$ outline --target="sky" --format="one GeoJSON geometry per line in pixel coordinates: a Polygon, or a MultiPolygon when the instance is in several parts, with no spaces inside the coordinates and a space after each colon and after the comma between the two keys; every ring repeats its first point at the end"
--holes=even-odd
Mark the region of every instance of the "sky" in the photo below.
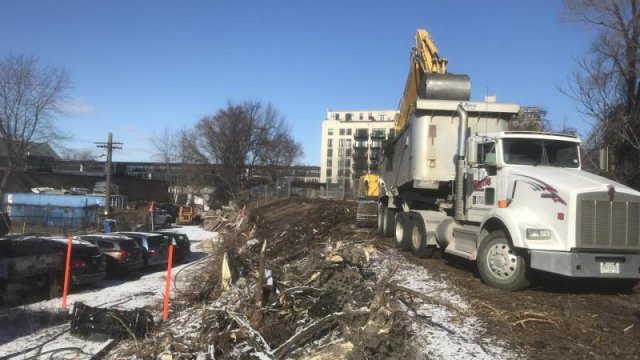
{"type": "Polygon", "coordinates": [[[69,72],[73,85],[65,106],[67,114],[57,119],[57,126],[73,138],[63,145],[76,149],[94,149],[97,156],[102,153],[93,143],[106,141],[108,132],[112,132],[114,141],[123,142],[123,149],[114,152],[113,161],[155,161],[155,151],[150,139],[168,129],[192,128],[201,117],[214,114],[231,102],[254,100],[270,103],[286,116],[293,137],[303,145],[305,154],[300,164],[320,165],[321,124],[328,110],[368,110],[397,109],[405,83],[416,29],[423,28],[429,31],[442,57],[449,58],[449,72],[469,74],[472,82],[472,100],[481,100],[488,94],[497,96],[498,101],[545,107],[553,126],[574,126],[584,135],[590,124],[579,111],[576,103],[558,90],[569,85],[568,77],[577,69],[576,59],[587,53],[592,36],[587,29],[563,20],[563,2],[556,0],[434,1],[312,0],[195,0],[191,1],[139,0],[90,1],[86,0],[3,0],[0,4],[0,57],[11,53],[35,55],[42,65],[63,67],[69,72]]]}

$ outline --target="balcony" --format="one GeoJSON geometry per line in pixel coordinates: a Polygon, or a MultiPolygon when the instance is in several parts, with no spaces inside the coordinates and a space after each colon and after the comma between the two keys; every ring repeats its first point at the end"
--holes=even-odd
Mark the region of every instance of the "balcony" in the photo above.
{"type": "Polygon", "coordinates": [[[354,134],[354,139],[357,140],[368,140],[369,138],[368,130],[364,129],[357,129],[354,134]]]}
{"type": "Polygon", "coordinates": [[[355,160],[365,160],[365,162],[368,158],[368,151],[365,149],[367,148],[361,149],[362,148],[358,149],[355,149],[352,154],[353,156],[351,157],[355,160]]]}
{"type": "Polygon", "coordinates": [[[371,139],[374,140],[383,140],[386,138],[385,135],[385,131],[373,131],[371,134],[371,139]]]}
{"type": "Polygon", "coordinates": [[[364,140],[365,141],[355,141],[354,144],[354,148],[356,152],[357,150],[358,149],[367,149],[368,147],[368,141],[364,140]]]}
{"type": "Polygon", "coordinates": [[[364,170],[368,170],[368,163],[365,161],[358,161],[353,163],[353,168],[355,171],[364,170]]]}

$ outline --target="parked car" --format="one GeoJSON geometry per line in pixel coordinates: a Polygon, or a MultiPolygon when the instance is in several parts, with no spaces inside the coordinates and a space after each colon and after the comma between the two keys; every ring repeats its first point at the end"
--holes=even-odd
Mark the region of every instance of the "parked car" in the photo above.
{"type": "Polygon", "coordinates": [[[142,248],[138,245],[134,239],[123,235],[111,234],[91,234],[89,235],[79,235],[78,238],[89,242],[99,247],[106,257],[106,270],[108,275],[120,275],[141,269],[144,264],[144,253],[142,248]]]}
{"type": "Polygon", "coordinates": [[[144,252],[144,266],[146,267],[160,265],[168,263],[168,253],[169,239],[160,234],[155,233],[137,232],[121,232],[117,233],[134,239],[138,245],[142,247],[144,252]]]}
{"type": "Polygon", "coordinates": [[[43,246],[43,241],[41,237],[15,235],[0,238],[0,303],[7,302],[7,303],[20,302],[38,289],[49,288],[49,299],[57,296],[64,269],[64,259],[63,252],[50,246],[43,246]]]}
{"type": "MultiPolygon", "coordinates": [[[[76,285],[93,284],[100,280],[104,279],[106,275],[106,260],[104,254],[97,246],[89,242],[77,238],[72,240],[72,245],[70,263],[70,284],[76,285]]],[[[62,251],[66,260],[68,244],[68,239],[61,237],[54,237],[52,238],[44,238],[43,241],[55,249],[62,251]]]]}
{"type": "Polygon", "coordinates": [[[183,233],[164,230],[160,230],[155,232],[161,234],[169,239],[174,247],[174,263],[181,263],[191,254],[190,241],[187,235],[183,233]]]}

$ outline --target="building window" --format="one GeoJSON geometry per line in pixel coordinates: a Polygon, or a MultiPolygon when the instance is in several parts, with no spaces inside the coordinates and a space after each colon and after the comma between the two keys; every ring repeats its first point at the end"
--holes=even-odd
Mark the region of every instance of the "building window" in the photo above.
{"type": "Polygon", "coordinates": [[[350,157],[352,154],[352,149],[348,148],[347,148],[345,153],[347,157],[350,157]]]}
{"type": "Polygon", "coordinates": [[[327,162],[327,167],[331,168],[332,166],[332,159],[328,159],[327,162]]]}
{"type": "Polygon", "coordinates": [[[339,129],[339,135],[345,135],[345,130],[346,129],[343,128],[339,129]]]}
{"type": "Polygon", "coordinates": [[[339,113],[335,113],[334,116],[334,120],[339,120],[340,118],[340,117],[339,113]]]}
{"type": "Polygon", "coordinates": [[[330,157],[328,158],[332,157],[333,150],[334,149],[331,148],[327,149],[327,157],[330,157]]]}
{"type": "Polygon", "coordinates": [[[327,144],[329,149],[330,148],[332,147],[332,139],[328,139],[327,144]]]}
{"type": "Polygon", "coordinates": [[[351,148],[351,139],[346,139],[345,144],[345,145],[347,148],[351,148]]]}
{"type": "Polygon", "coordinates": [[[352,135],[352,129],[346,129],[347,135],[352,135]]]}
{"type": "Polygon", "coordinates": [[[380,115],[380,120],[383,121],[385,121],[385,114],[380,114],[379,117],[380,115]]]}
{"type": "Polygon", "coordinates": [[[345,146],[345,139],[339,139],[339,146],[340,148],[344,148],[345,146]]]}
{"type": "Polygon", "coordinates": [[[346,116],[346,121],[351,121],[352,119],[352,115],[351,113],[347,113],[346,116]]]}
{"type": "Polygon", "coordinates": [[[363,113],[359,113],[359,120],[363,120],[363,113]]]}
{"type": "Polygon", "coordinates": [[[368,116],[368,120],[371,121],[375,121],[375,119],[372,113],[369,113],[368,116]]]}
{"type": "Polygon", "coordinates": [[[340,157],[344,157],[345,155],[345,150],[344,148],[340,148],[338,151],[339,158],[340,157]]]}
{"type": "Polygon", "coordinates": [[[333,128],[329,128],[328,131],[328,135],[331,136],[333,135],[333,130],[334,130],[333,128]]]}
{"type": "Polygon", "coordinates": [[[326,175],[327,177],[331,177],[332,175],[332,170],[333,169],[330,168],[326,169],[326,175]]]}
{"type": "Polygon", "coordinates": [[[350,159],[346,159],[345,162],[345,166],[347,167],[351,167],[351,161],[350,159]]]}

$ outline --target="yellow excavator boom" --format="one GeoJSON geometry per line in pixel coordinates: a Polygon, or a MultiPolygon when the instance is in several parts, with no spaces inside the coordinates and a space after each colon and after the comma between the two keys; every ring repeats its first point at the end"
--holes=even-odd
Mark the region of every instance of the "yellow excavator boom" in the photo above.
{"type": "Polygon", "coordinates": [[[400,103],[400,110],[395,122],[396,135],[405,127],[414,111],[416,102],[419,97],[447,100],[469,100],[470,90],[470,82],[467,75],[452,75],[447,73],[448,59],[440,57],[437,47],[426,30],[420,29],[416,31],[415,45],[411,52],[409,72],[403,96],[400,103]],[[427,76],[431,76],[433,80],[430,85],[427,76]]]}

